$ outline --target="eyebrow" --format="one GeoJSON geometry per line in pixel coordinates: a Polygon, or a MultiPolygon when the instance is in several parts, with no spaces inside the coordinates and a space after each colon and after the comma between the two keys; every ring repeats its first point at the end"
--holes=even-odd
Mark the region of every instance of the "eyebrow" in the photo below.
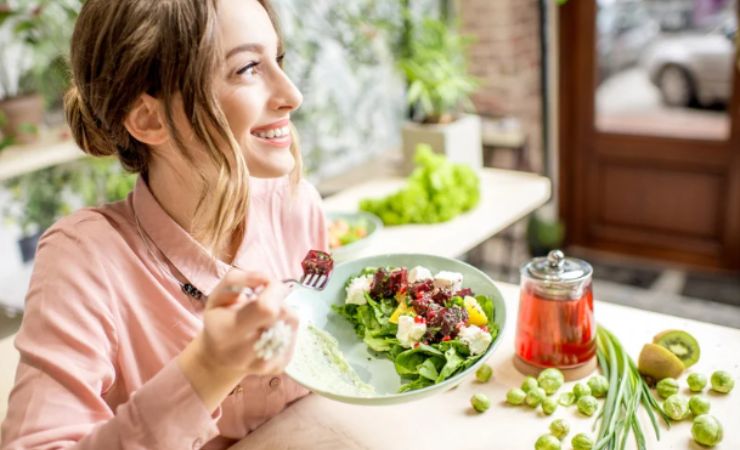
{"type": "Polygon", "coordinates": [[[236,47],[232,49],[227,53],[225,58],[227,59],[236,54],[242,52],[248,51],[253,52],[260,53],[264,51],[264,47],[260,44],[254,43],[248,43],[236,47]]]}

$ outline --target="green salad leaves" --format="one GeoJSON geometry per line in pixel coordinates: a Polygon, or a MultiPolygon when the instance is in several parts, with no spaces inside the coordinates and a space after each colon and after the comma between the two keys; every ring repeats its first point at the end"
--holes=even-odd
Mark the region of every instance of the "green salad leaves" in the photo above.
{"type": "MultiPolygon", "coordinates": [[[[434,326],[434,316],[420,314],[415,308],[413,300],[406,301],[409,292],[417,296],[420,303],[424,296],[430,297],[438,294],[439,290],[414,293],[422,283],[409,283],[397,290],[385,291],[380,299],[376,289],[364,293],[365,304],[350,304],[334,305],[332,309],[352,324],[357,335],[376,356],[386,357],[393,361],[397,372],[404,383],[398,392],[403,392],[418,389],[441,382],[470,367],[478,361],[485,351],[474,355],[470,350],[469,344],[463,341],[457,331],[442,336],[438,328],[434,326]],[[424,323],[426,328],[423,336],[412,345],[402,343],[397,336],[399,329],[398,322],[401,316],[413,316],[415,323],[424,323]],[[398,309],[403,311],[400,315],[398,309]]],[[[498,335],[498,330],[494,320],[495,313],[492,298],[478,294],[475,298],[486,316],[487,324],[478,328],[490,334],[492,343],[498,335]]],[[[461,309],[462,297],[448,292],[448,297],[435,311],[440,314],[443,310],[461,309]]],[[[347,281],[346,287],[356,278],[362,276],[379,277],[375,268],[368,268],[359,274],[347,281]]],[[[472,326],[466,313],[456,330],[472,326]]],[[[396,271],[407,272],[404,268],[398,269],[387,268],[377,270],[392,274],[396,271]]]]}
{"type": "Polygon", "coordinates": [[[390,196],[380,199],[363,199],[359,204],[360,209],[377,215],[387,225],[397,225],[411,223],[435,223],[447,221],[462,213],[470,210],[478,204],[480,197],[480,182],[476,172],[467,165],[449,162],[444,155],[435,154],[429,145],[421,144],[416,149],[415,160],[417,167],[408,178],[406,186],[390,196]]]}

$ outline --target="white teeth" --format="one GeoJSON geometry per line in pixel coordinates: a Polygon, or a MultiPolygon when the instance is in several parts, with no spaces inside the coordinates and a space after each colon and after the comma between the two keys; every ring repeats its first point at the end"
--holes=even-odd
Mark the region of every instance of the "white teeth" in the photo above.
{"type": "Polygon", "coordinates": [[[253,133],[258,137],[265,139],[277,138],[288,135],[290,131],[288,126],[283,127],[271,129],[266,131],[262,131],[253,133]]]}

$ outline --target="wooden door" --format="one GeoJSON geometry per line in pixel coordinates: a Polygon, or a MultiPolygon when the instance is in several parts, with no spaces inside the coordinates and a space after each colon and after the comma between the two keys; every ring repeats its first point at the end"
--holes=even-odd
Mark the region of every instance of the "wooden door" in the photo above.
{"type": "Polygon", "coordinates": [[[736,11],[729,0],[572,0],[559,8],[560,55],[560,212],[566,223],[568,244],[716,268],[740,270],[740,113],[738,109],[740,86],[735,48],[736,11]],[[616,5],[623,10],[608,10],[616,5]]]}

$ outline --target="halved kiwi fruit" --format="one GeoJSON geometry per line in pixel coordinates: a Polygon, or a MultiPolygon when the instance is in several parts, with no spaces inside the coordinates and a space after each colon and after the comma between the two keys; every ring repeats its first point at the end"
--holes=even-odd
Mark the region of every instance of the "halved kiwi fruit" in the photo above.
{"type": "Polygon", "coordinates": [[[688,368],[696,363],[700,357],[700,348],[696,339],[687,332],[679,330],[667,330],[660,333],[654,337],[653,342],[669,350],[681,360],[685,368],[688,368]]]}
{"type": "Polygon", "coordinates": [[[648,343],[644,345],[638,359],[638,369],[640,373],[652,379],[651,381],[656,382],[669,377],[674,378],[678,378],[685,368],[682,361],[674,354],[665,348],[657,344],[648,343]]]}

